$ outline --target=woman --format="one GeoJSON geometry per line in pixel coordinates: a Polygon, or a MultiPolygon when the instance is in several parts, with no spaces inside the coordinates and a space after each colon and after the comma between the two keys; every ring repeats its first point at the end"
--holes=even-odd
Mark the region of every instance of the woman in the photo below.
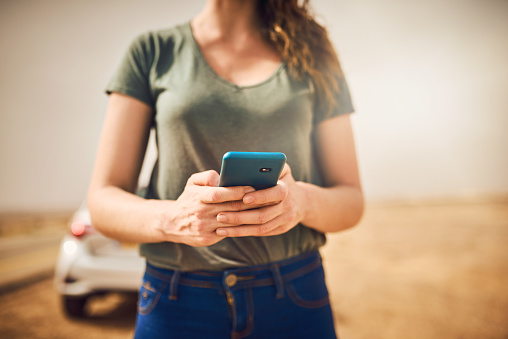
{"type": "Polygon", "coordinates": [[[107,89],[110,97],[87,202],[94,226],[105,235],[124,241],[141,243],[140,250],[148,262],[140,294],[135,338],[335,338],[334,325],[318,249],[325,243],[324,233],[340,231],[354,226],[362,215],[363,201],[349,116],[353,109],[338,60],[324,29],[309,14],[307,0],[300,5],[297,0],[208,0],[202,12],[187,24],[139,36],[132,44],[107,89]],[[217,187],[222,154],[233,151],[277,151],[286,153],[288,160],[276,187],[257,191],[250,187],[217,187]],[[155,128],[159,154],[145,199],[134,194],[151,126],[155,128]]]}

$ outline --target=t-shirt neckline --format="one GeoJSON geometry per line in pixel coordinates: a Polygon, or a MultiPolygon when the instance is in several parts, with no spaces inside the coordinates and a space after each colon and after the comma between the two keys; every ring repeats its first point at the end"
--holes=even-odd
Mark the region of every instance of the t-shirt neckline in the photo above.
{"type": "Polygon", "coordinates": [[[187,34],[191,41],[194,51],[196,55],[200,61],[216,79],[225,84],[236,89],[246,89],[259,87],[269,82],[278,76],[283,69],[285,65],[282,60],[279,65],[276,69],[270,76],[263,80],[257,83],[250,85],[241,86],[234,83],[224,78],[216,73],[204,57],[200,48],[194,36],[191,25],[190,20],[184,26],[187,34]]]}

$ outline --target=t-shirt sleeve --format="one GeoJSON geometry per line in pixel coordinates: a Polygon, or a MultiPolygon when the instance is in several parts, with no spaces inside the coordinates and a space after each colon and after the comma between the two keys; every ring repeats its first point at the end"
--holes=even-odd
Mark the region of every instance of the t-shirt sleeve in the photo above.
{"type": "Polygon", "coordinates": [[[316,125],[325,120],[332,117],[355,112],[351,97],[348,85],[346,80],[344,76],[339,77],[339,92],[336,96],[336,105],[332,112],[329,114],[323,111],[319,111],[315,113],[314,123],[316,125]]]}
{"type": "Polygon", "coordinates": [[[108,95],[115,91],[135,98],[143,102],[152,107],[154,106],[154,102],[149,79],[151,67],[154,59],[153,46],[153,40],[150,34],[146,33],[137,37],[131,43],[121,62],[106,87],[105,91],[108,95]]]}

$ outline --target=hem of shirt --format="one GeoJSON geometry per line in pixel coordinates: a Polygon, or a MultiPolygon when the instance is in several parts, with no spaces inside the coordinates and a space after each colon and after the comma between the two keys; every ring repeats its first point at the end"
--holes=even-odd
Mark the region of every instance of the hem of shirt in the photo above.
{"type": "Polygon", "coordinates": [[[118,87],[110,87],[105,89],[105,94],[109,95],[115,92],[126,95],[141,101],[149,106],[153,108],[154,106],[152,102],[144,96],[140,94],[134,90],[128,88],[118,87]]]}

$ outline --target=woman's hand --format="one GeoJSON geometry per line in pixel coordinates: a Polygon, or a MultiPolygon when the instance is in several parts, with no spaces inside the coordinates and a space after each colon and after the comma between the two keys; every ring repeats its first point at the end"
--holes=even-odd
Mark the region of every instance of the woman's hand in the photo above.
{"type": "Polygon", "coordinates": [[[217,215],[216,220],[219,226],[216,231],[217,236],[222,237],[265,236],[277,235],[287,232],[303,220],[304,216],[305,197],[304,192],[293,178],[289,165],[286,164],[281,174],[278,182],[276,186],[263,190],[247,192],[242,201],[244,205],[251,208],[247,210],[239,209],[236,211],[227,211],[221,212],[217,215]]]}
{"type": "Polygon", "coordinates": [[[226,187],[218,187],[219,175],[216,171],[211,170],[194,174],[188,179],[187,184],[184,191],[171,207],[164,212],[159,226],[160,230],[167,236],[168,240],[198,247],[203,246],[210,246],[225,238],[216,232],[217,227],[224,225],[217,220],[217,215],[225,212],[230,213],[260,207],[256,202],[246,204],[241,200],[249,193],[255,191],[254,188],[246,186],[226,187]]]}

